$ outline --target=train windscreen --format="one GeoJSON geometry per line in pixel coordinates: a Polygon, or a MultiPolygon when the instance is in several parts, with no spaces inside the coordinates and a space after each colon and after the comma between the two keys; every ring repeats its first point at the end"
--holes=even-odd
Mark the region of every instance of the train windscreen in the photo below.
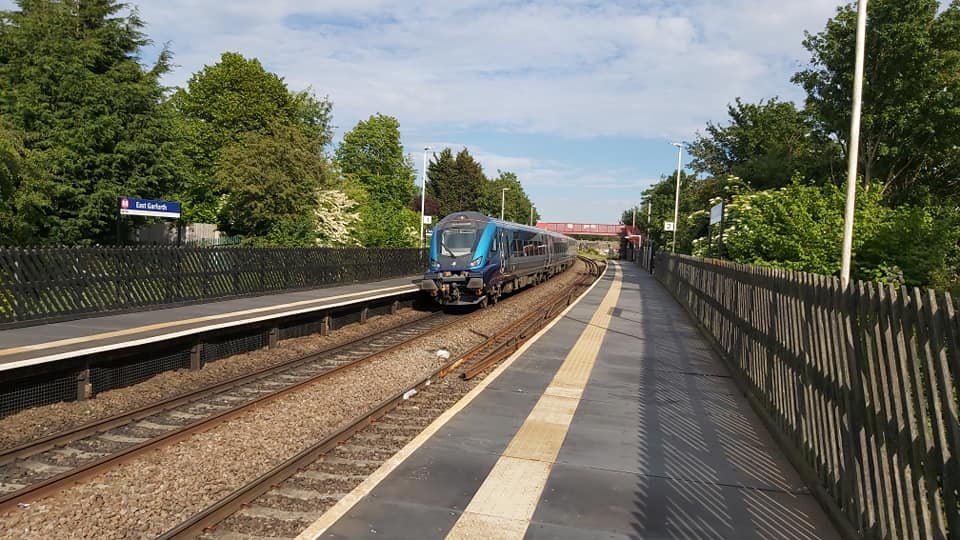
{"type": "Polygon", "coordinates": [[[441,231],[440,244],[441,255],[444,255],[457,258],[472,254],[479,238],[480,230],[474,227],[465,227],[455,226],[446,228],[441,231]]]}

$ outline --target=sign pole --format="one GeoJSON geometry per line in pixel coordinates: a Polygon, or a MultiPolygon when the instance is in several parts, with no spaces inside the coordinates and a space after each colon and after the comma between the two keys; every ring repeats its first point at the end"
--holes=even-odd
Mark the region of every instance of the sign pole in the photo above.
{"type": "MultiPolygon", "coordinates": [[[[120,234],[121,221],[123,218],[123,214],[118,213],[116,224],[116,245],[119,246],[120,244],[120,234]]],[[[118,197],[117,201],[118,209],[122,208],[121,207],[121,197],[118,197]]]]}
{"type": "Polygon", "coordinates": [[[708,233],[707,240],[708,238],[707,254],[707,258],[710,258],[711,254],[712,244],[712,228],[711,224],[708,223],[708,233]]]}
{"type": "Polygon", "coordinates": [[[721,206],[721,210],[719,226],[718,251],[718,258],[722,259],[724,258],[723,249],[724,222],[725,217],[724,214],[724,208],[721,206]]]}

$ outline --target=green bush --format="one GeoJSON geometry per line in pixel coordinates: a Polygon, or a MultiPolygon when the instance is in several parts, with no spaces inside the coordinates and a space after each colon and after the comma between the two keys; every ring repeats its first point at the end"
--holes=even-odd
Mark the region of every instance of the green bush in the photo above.
{"type": "MultiPolygon", "coordinates": [[[[811,186],[796,182],[784,188],[737,195],[726,208],[724,240],[726,255],[738,262],[831,275],[839,273],[844,219],[845,193],[835,186],[811,186]]],[[[859,279],[941,288],[956,288],[960,282],[957,271],[960,266],[960,214],[953,208],[905,206],[890,208],[883,205],[880,190],[858,191],[853,248],[853,277],[859,279]]]]}

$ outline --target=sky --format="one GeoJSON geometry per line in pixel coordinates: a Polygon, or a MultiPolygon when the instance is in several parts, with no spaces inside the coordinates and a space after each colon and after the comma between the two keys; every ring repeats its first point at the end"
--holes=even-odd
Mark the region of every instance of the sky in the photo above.
{"type": "MultiPolygon", "coordinates": [[[[516,172],[544,221],[617,222],[623,210],[639,203],[642,190],[677,168],[677,152],[671,141],[691,141],[707,122],[726,122],[726,106],[738,96],[750,102],[775,96],[802,103],[803,93],[789,78],[810,60],[801,44],[804,31],[820,32],[841,2],[834,0],[707,0],[573,1],[430,0],[415,2],[376,0],[130,0],[146,23],[146,32],[155,45],[144,50],[143,62],[152,62],[160,45],[168,43],[174,54],[175,68],[163,78],[166,85],[181,86],[200,68],[217,62],[222,51],[234,51],[259,60],[295,90],[307,88],[332,100],[336,142],[359,121],[379,112],[399,119],[404,147],[420,170],[424,147],[467,149],[480,161],[489,177],[501,170],[516,172]]],[[[10,8],[12,0],[0,0],[0,9],[10,8]]]]}

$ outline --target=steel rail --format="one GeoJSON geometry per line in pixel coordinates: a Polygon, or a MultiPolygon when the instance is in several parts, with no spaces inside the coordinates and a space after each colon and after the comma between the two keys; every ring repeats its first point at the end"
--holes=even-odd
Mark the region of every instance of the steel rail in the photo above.
{"type": "MultiPolygon", "coordinates": [[[[193,538],[198,537],[266,493],[310,464],[315,462],[357,433],[388,413],[410,396],[412,391],[418,391],[450,373],[465,361],[464,357],[481,351],[485,345],[496,342],[507,334],[516,330],[520,323],[515,323],[461,356],[452,359],[412,386],[382,402],[370,411],[344,424],[342,428],[316,444],[305,449],[274,468],[158,537],[163,540],[193,538]]],[[[514,352],[516,348],[509,349],[509,342],[500,342],[493,352],[501,360],[514,352]]],[[[560,294],[558,299],[551,303],[551,308],[564,302],[571,303],[574,291],[570,290],[560,294]]],[[[601,272],[598,265],[585,260],[588,270],[585,277],[599,277],[601,272]]],[[[586,279],[582,278],[572,288],[578,290],[586,279]]]]}
{"type": "Polygon", "coordinates": [[[106,430],[115,428],[210,396],[318,360],[322,356],[340,353],[362,342],[389,335],[397,331],[439,316],[441,312],[435,312],[414,320],[396,324],[375,333],[361,336],[343,343],[302,355],[296,358],[246,374],[240,375],[214,385],[174,396],[133,410],[90,422],[74,428],[49,435],[0,452],[0,466],[7,464],[98,433],[106,430]]]}
{"type": "Polygon", "coordinates": [[[460,377],[467,380],[472,379],[518,349],[526,337],[538,331],[570,304],[578,289],[586,287],[602,274],[600,265],[591,259],[584,257],[579,257],[587,265],[587,270],[574,285],[549,304],[546,310],[534,311],[514,323],[498,336],[501,343],[488,341],[469,351],[457,366],[467,364],[466,368],[460,373],[460,377]],[[484,353],[484,349],[493,349],[484,353]],[[473,357],[480,357],[476,361],[473,357]]]}
{"type": "MultiPolygon", "coordinates": [[[[127,462],[150,450],[182,441],[200,432],[206,431],[242,414],[255,407],[264,405],[340,372],[357,366],[393,351],[425,336],[462,322],[463,318],[451,318],[449,322],[365,356],[317,374],[272,393],[255,398],[236,407],[220,412],[186,425],[160,436],[88,463],[12,492],[0,495],[0,512],[18,504],[40,499],[72,484],[92,477],[111,467],[127,462]]],[[[432,317],[431,315],[412,322],[421,322],[432,317]]]]}

